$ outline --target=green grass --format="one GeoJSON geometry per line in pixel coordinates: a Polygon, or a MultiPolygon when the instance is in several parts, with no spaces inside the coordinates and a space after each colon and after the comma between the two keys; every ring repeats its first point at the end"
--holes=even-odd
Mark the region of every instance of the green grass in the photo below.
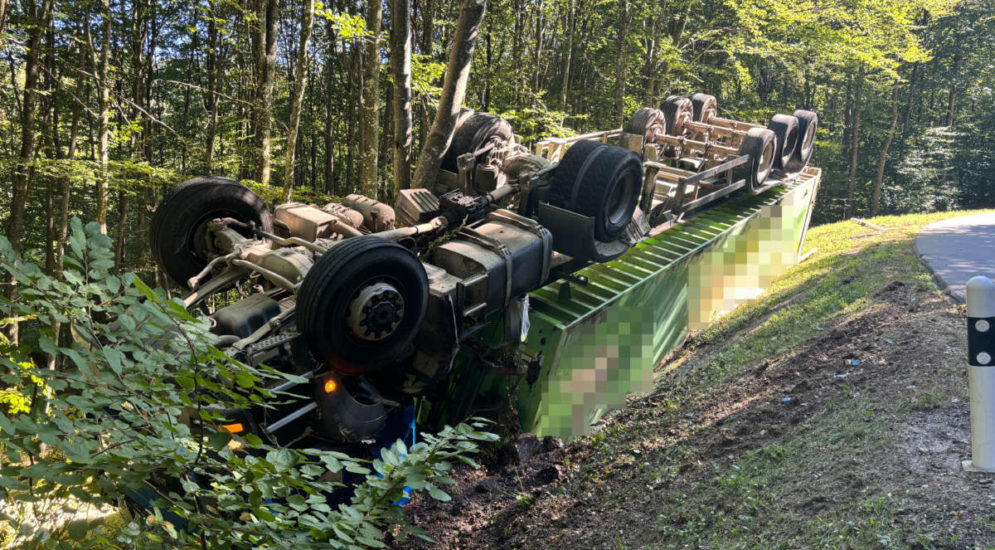
{"type": "MultiPolygon", "coordinates": [[[[849,390],[828,399],[797,426],[771,444],[710,463],[711,473],[684,480],[675,465],[695,460],[694,451],[682,445],[711,426],[691,424],[692,434],[669,437],[655,459],[640,462],[632,484],[660,491],[661,501],[655,525],[625,543],[645,548],[906,548],[911,537],[929,549],[931,537],[915,533],[916,528],[896,517],[896,511],[908,497],[868,474],[865,462],[887,453],[896,443],[895,429],[908,415],[930,411],[963,396],[963,381],[941,377],[927,378],[917,390],[890,402],[845,383],[849,390]],[[833,495],[848,495],[843,502],[811,503],[819,496],[812,488],[815,478],[833,495]]],[[[713,392],[760,366],[790,362],[795,355],[825,332],[866,314],[879,305],[877,294],[896,281],[935,297],[940,291],[918,258],[913,240],[924,225],[968,212],[876,218],[870,221],[889,229],[882,233],[850,221],[810,229],[805,249],[817,248],[815,255],[776,281],[760,299],[735,311],[692,338],[658,376],[654,421],[633,434],[612,425],[591,439],[602,456],[581,468],[590,483],[598,482],[629,446],[656,436],[658,427],[678,424],[695,404],[722,398],[713,392]]]]}

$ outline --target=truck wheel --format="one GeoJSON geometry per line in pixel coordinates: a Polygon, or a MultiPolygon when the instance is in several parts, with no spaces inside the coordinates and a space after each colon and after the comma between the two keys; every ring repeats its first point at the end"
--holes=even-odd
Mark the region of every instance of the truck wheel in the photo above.
{"type": "Polygon", "coordinates": [[[482,148],[491,140],[500,141],[508,141],[512,139],[513,133],[511,126],[505,119],[487,113],[473,112],[467,116],[462,116],[453,135],[450,145],[442,159],[441,168],[456,173],[458,169],[457,159],[461,155],[474,152],[482,148]]]}
{"type": "Polygon", "coordinates": [[[784,168],[785,171],[794,172],[800,171],[807,165],[811,158],[814,148],[814,141],[818,124],[818,118],[817,114],[811,111],[803,110],[796,110],[793,115],[798,121],[798,143],[790,159],[784,168]]]}
{"type": "Polygon", "coordinates": [[[741,143],[739,150],[740,154],[749,156],[751,161],[737,171],[736,179],[746,178],[749,192],[754,194],[759,193],[772,170],[774,159],[776,137],[772,131],[764,128],[751,128],[741,143]]]}
{"type": "Polygon", "coordinates": [[[624,132],[632,134],[641,135],[644,139],[644,144],[651,141],[655,133],[660,132],[665,132],[666,128],[666,121],[663,112],[657,109],[649,107],[643,107],[636,111],[626,124],[624,132]]]}
{"type": "Polygon", "coordinates": [[[675,136],[683,134],[686,122],[693,119],[693,106],[690,100],[677,96],[670,96],[660,105],[666,119],[666,134],[675,136]]]}
{"type": "MultiPolygon", "coordinates": [[[[186,181],[166,195],[156,208],[150,223],[149,245],[154,260],[173,281],[185,287],[188,279],[201,271],[210,259],[211,247],[206,234],[207,222],[215,218],[228,217],[244,222],[250,222],[267,232],[272,230],[271,216],[261,198],[248,188],[228,178],[208,176],[202,176],[186,181]]],[[[236,228],[243,236],[252,237],[247,230],[236,228]]]]}
{"type": "Polygon", "coordinates": [[[692,96],[691,100],[693,109],[693,121],[708,123],[709,119],[717,115],[717,101],[714,96],[702,93],[697,93],[692,96]]]}
{"type": "Polygon", "coordinates": [[[774,114],[767,127],[774,132],[776,139],[774,161],[774,168],[784,168],[789,162],[797,147],[798,131],[798,121],[797,117],[781,114],[774,114]]]}
{"type": "Polygon", "coordinates": [[[375,371],[380,367],[400,357],[419,329],[427,308],[429,292],[425,269],[413,253],[397,243],[371,235],[350,238],[334,246],[320,257],[304,278],[297,297],[297,326],[314,354],[337,372],[347,375],[357,375],[375,371]]]}
{"type": "Polygon", "coordinates": [[[614,240],[630,222],[641,192],[642,184],[642,164],[637,154],[626,149],[583,139],[569,148],[554,173],[551,194],[555,205],[588,216],[595,218],[595,237],[604,243],[614,240]]]}

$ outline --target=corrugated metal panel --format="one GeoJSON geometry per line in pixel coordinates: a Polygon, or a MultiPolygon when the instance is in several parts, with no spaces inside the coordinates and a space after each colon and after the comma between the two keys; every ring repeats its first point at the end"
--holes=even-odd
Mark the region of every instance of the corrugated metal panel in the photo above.
{"type": "Polygon", "coordinates": [[[516,403],[523,430],[569,437],[582,433],[599,411],[623,404],[626,393],[645,390],[654,366],[682,341],[687,332],[743,301],[742,296],[763,290],[775,274],[794,262],[818,185],[819,170],[813,169],[791,179],[784,185],[759,196],[737,195],[681,224],[643,241],[614,261],[586,266],[568,280],[557,280],[530,294],[532,325],[523,351],[536,360],[536,367],[517,387],[516,403]],[[587,284],[579,284],[577,275],[587,278],[587,284]]]}
{"type": "Polygon", "coordinates": [[[587,277],[590,282],[587,286],[571,283],[570,300],[560,297],[560,286],[566,282],[559,280],[533,292],[531,296],[532,312],[549,315],[567,327],[580,321],[616,299],[633,286],[666,270],[721,238],[731,229],[745,223],[759,213],[764,205],[775,205],[784,194],[818,176],[818,173],[804,173],[790,179],[787,183],[759,196],[743,195],[735,197],[651,238],[646,239],[615,260],[604,264],[594,264],[578,271],[576,275],[587,277]]]}

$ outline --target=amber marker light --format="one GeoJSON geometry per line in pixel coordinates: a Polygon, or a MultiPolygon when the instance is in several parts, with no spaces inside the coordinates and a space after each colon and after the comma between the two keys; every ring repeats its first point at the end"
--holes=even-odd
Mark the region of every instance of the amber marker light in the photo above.
{"type": "Polygon", "coordinates": [[[223,425],[222,427],[229,432],[235,434],[240,433],[245,430],[241,423],[235,423],[233,424],[223,425]]]}
{"type": "Polygon", "coordinates": [[[337,384],[335,380],[330,378],[324,382],[324,391],[329,394],[334,392],[337,388],[337,384]]]}

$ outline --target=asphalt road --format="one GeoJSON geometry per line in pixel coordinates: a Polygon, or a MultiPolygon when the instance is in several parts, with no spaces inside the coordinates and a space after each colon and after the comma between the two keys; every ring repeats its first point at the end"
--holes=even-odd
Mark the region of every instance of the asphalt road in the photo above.
{"type": "Polygon", "coordinates": [[[965,301],[965,284],[974,275],[982,275],[995,279],[995,213],[986,213],[948,219],[924,227],[917,236],[916,245],[919,253],[928,267],[933,271],[939,280],[958,301],[965,301]]]}

